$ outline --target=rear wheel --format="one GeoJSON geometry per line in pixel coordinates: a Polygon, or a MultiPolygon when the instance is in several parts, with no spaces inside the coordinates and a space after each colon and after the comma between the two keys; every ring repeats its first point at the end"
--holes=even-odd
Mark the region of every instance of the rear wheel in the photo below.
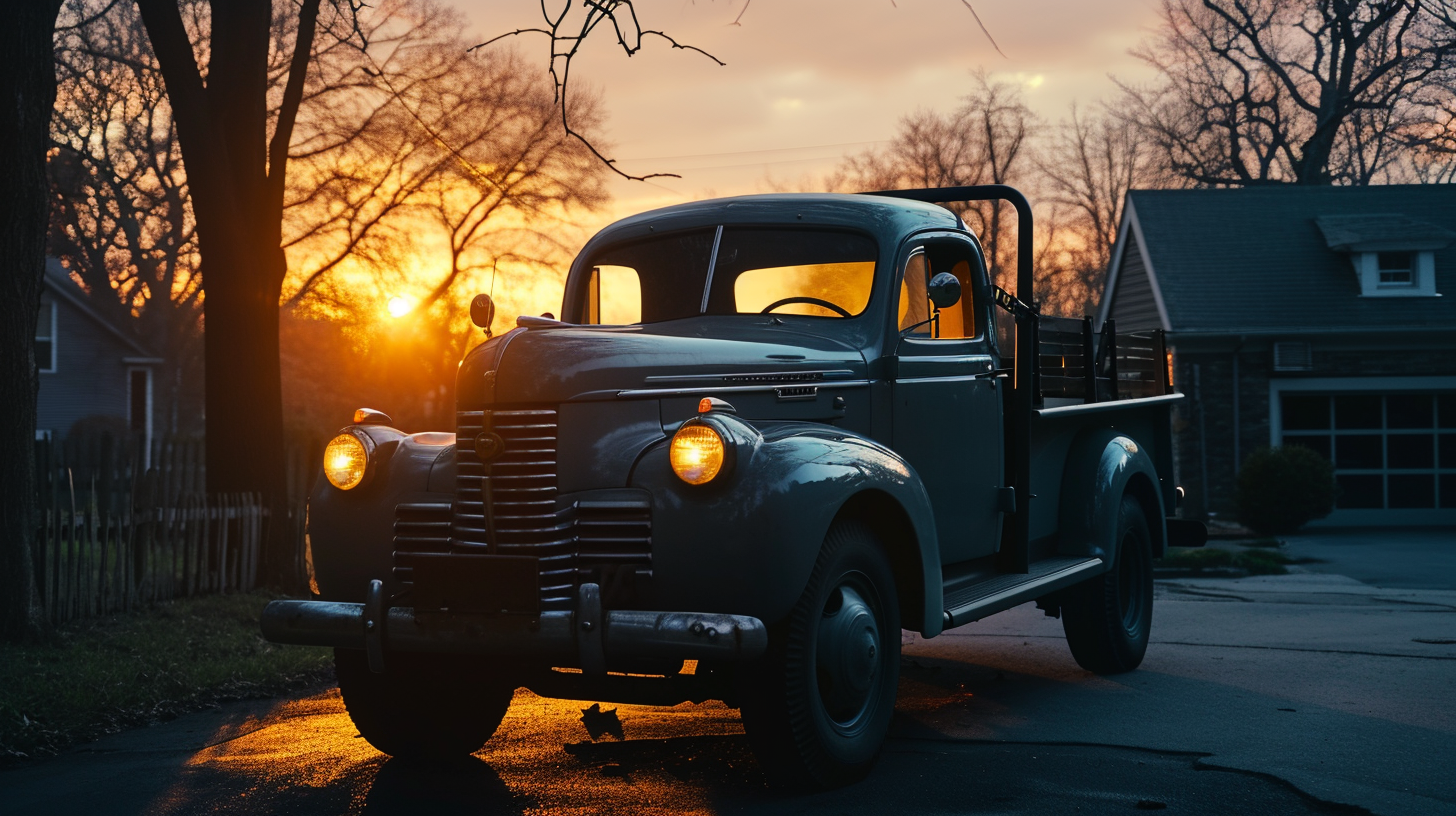
{"type": "Polygon", "coordinates": [[[1151,538],[1145,510],[1135,497],[1126,494],[1120,504],[1115,540],[1116,548],[1114,569],[1072,588],[1062,606],[1062,619],[1069,647],[1078,665],[1100,675],[1132,671],[1142,662],[1149,641],[1153,601],[1153,580],[1151,538]]]}
{"type": "Polygon", "coordinates": [[[495,733],[511,702],[515,688],[489,675],[480,662],[433,654],[397,655],[386,673],[377,675],[369,670],[363,650],[335,649],[335,664],[340,690],[349,715],[362,736],[379,751],[404,760],[443,760],[468,755],[479,749],[495,733]]]}
{"type": "Polygon", "coordinates": [[[900,622],[893,573],[883,550],[869,529],[858,522],[839,522],[829,531],[806,589],[783,626],[773,636],[768,655],[750,673],[742,693],[742,720],[762,769],[778,785],[796,788],[827,788],[848,784],[866,776],[877,758],[889,728],[898,683],[900,622]]]}

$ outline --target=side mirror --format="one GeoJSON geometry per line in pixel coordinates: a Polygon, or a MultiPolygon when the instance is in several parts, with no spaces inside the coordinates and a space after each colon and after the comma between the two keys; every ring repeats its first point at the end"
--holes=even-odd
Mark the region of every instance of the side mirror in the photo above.
{"type": "Polygon", "coordinates": [[[470,307],[470,314],[472,322],[479,327],[489,332],[495,315],[495,305],[489,294],[478,294],[472,301],[470,307]]]}
{"type": "Polygon", "coordinates": [[[941,272],[932,277],[927,287],[927,292],[930,300],[937,309],[946,309],[958,303],[963,293],[959,279],[954,275],[948,272],[941,272]]]}

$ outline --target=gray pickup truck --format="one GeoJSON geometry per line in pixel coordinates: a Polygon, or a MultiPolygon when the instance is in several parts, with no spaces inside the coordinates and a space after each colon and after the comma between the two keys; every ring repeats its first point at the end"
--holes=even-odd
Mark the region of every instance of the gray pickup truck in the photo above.
{"type": "MultiPolygon", "coordinates": [[[[831,787],[863,778],[879,755],[896,701],[902,627],[929,637],[1030,601],[1062,619],[1073,659],[1093,673],[1125,672],[1139,666],[1148,643],[1153,603],[1152,562],[1169,544],[1201,545],[1203,526],[1172,518],[1171,388],[1161,335],[1118,335],[1112,326],[1039,315],[1032,295],[1030,206],[1017,190],[996,186],[842,195],[763,195],[690,203],[626,218],[595,235],[569,270],[560,319],[529,317],[472,350],[459,366],[455,432],[401,433],[384,414],[362,408],[330,444],[309,501],[308,558],[315,600],[271,602],[262,629],[272,642],[334,646],[341,695],[361,735],[384,753],[426,761],[475,752],[494,733],[519,687],[550,697],[654,705],[720,699],[741,710],[745,730],[767,774],[790,786],[831,787]],[[1007,200],[1019,214],[1018,294],[993,286],[978,238],[940,201],[1007,200]],[[997,308],[1014,318],[1014,344],[997,338],[997,308]]],[[[478,297],[472,313],[487,327],[494,306],[478,297]]]]}

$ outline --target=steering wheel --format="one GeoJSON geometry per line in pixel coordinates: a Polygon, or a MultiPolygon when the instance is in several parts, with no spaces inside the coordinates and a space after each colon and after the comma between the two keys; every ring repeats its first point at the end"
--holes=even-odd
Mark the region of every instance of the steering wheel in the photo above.
{"type": "Polygon", "coordinates": [[[760,314],[767,314],[782,306],[798,303],[803,303],[818,306],[832,311],[845,318],[851,318],[852,314],[837,304],[818,298],[806,296],[795,296],[781,299],[770,304],[761,310],[760,314]]]}

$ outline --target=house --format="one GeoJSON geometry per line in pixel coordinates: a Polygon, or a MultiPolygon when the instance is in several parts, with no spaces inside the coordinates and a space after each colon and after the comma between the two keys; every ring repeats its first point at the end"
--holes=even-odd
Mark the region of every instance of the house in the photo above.
{"type": "Polygon", "coordinates": [[[1163,329],[1171,348],[1174,385],[1187,396],[1175,415],[1177,477],[1188,492],[1185,513],[1231,519],[1236,475],[1241,461],[1259,446],[1304,445],[1333,461],[1340,490],[1335,512],[1316,525],[1456,525],[1456,185],[1397,185],[1356,188],[1281,186],[1224,190],[1153,190],[1128,193],[1098,320],[1114,319],[1118,331],[1163,329]]]}
{"type": "Polygon", "coordinates": [[[124,430],[137,435],[150,446],[154,431],[153,411],[154,375],[162,360],[91,307],[86,295],[56,259],[47,259],[34,347],[39,376],[37,439],[63,439],[80,423],[104,430],[124,430]]]}

